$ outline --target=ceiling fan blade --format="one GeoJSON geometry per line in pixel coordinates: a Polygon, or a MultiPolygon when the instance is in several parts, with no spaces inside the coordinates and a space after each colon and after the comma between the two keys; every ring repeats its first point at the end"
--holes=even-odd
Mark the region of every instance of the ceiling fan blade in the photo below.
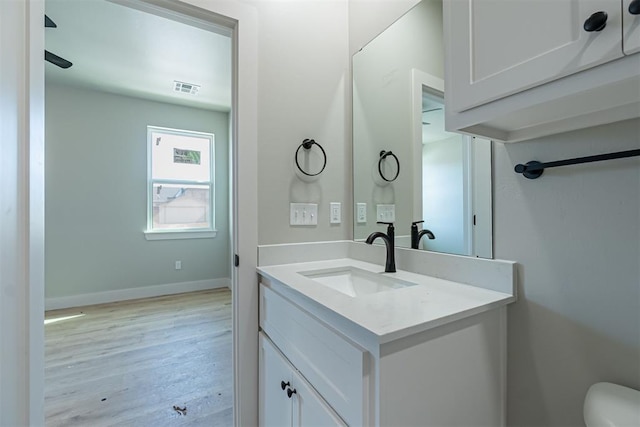
{"type": "Polygon", "coordinates": [[[72,66],[73,64],[69,61],[54,54],[46,50],[45,51],[45,60],[64,69],[66,69],[72,66]]]}
{"type": "Polygon", "coordinates": [[[44,19],[45,24],[45,28],[57,28],[57,26],[46,14],[45,16],[45,21],[44,19]]]}

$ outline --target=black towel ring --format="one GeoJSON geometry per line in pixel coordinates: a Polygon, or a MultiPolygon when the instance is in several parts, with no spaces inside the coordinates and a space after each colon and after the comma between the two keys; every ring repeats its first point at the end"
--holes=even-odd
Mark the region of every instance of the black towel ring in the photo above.
{"type": "Polygon", "coordinates": [[[393,151],[387,151],[384,150],[380,151],[380,157],[378,163],[378,170],[380,175],[382,179],[388,182],[392,182],[396,180],[399,174],[400,170],[400,164],[398,159],[396,155],[391,152],[393,151]],[[382,161],[386,159],[388,156],[392,156],[395,160],[397,164],[397,170],[395,176],[391,179],[386,178],[383,173],[382,170],[382,161]]]}
{"type": "Polygon", "coordinates": [[[326,166],[327,162],[327,158],[326,153],[322,146],[313,139],[304,139],[303,141],[297,149],[294,157],[297,168],[305,175],[310,176],[316,176],[323,172],[326,166]],[[313,174],[309,173],[302,169],[298,161],[298,155],[301,148],[303,148],[306,150],[310,150],[314,144],[318,146],[322,152],[324,160],[323,165],[319,172],[313,174]]]}

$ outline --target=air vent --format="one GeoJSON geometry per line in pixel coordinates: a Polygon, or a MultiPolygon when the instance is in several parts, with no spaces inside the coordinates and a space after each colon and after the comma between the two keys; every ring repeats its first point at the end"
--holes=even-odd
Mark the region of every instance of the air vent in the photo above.
{"type": "Polygon", "coordinates": [[[199,85],[195,85],[195,84],[177,81],[174,81],[174,91],[177,92],[195,95],[199,91],[200,87],[199,85]]]}

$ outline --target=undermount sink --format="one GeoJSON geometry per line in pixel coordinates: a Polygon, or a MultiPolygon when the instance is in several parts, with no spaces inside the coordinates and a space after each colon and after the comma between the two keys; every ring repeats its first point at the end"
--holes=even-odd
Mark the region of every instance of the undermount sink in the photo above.
{"type": "Polygon", "coordinates": [[[333,269],[328,269],[298,272],[302,275],[320,284],[352,297],[356,297],[399,289],[416,285],[416,283],[401,280],[379,273],[375,273],[354,267],[340,267],[333,269]]]}

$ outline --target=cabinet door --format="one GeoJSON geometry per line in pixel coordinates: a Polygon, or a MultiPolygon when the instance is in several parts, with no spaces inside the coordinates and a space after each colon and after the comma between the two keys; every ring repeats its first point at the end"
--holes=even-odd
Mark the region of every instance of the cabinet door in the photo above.
{"type": "Polygon", "coordinates": [[[640,8],[640,0],[633,1],[631,0],[623,0],[622,12],[623,30],[623,50],[626,55],[640,52],[640,14],[637,14],[640,8]]]}
{"type": "Polygon", "coordinates": [[[259,337],[260,349],[259,374],[259,425],[263,427],[287,427],[292,425],[292,407],[290,398],[286,395],[286,386],[284,391],[281,386],[282,381],[291,384],[291,380],[292,372],[286,361],[279,353],[268,339],[261,333],[259,337]]]}
{"type": "Polygon", "coordinates": [[[293,425],[303,427],[333,427],[331,426],[343,427],[347,426],[335,413],[316,391],[299,374],[295,374],[292,384],[294,384],[296,393],[292,395],[293,411],[293,425]]]}
{"type": "Polygon", "coordinates": [[[567,75],[622,57],[621,38],[621,0],[445,0],[444,6],[445,45],[447,54],[446,62],[445,95],[448,109],[454,112],[460,112],[567,75]],[[583,27],[587,19],[596,12],[603,12],[607,14],[606,26],[600,31],[587,32],[583,27]]]}

